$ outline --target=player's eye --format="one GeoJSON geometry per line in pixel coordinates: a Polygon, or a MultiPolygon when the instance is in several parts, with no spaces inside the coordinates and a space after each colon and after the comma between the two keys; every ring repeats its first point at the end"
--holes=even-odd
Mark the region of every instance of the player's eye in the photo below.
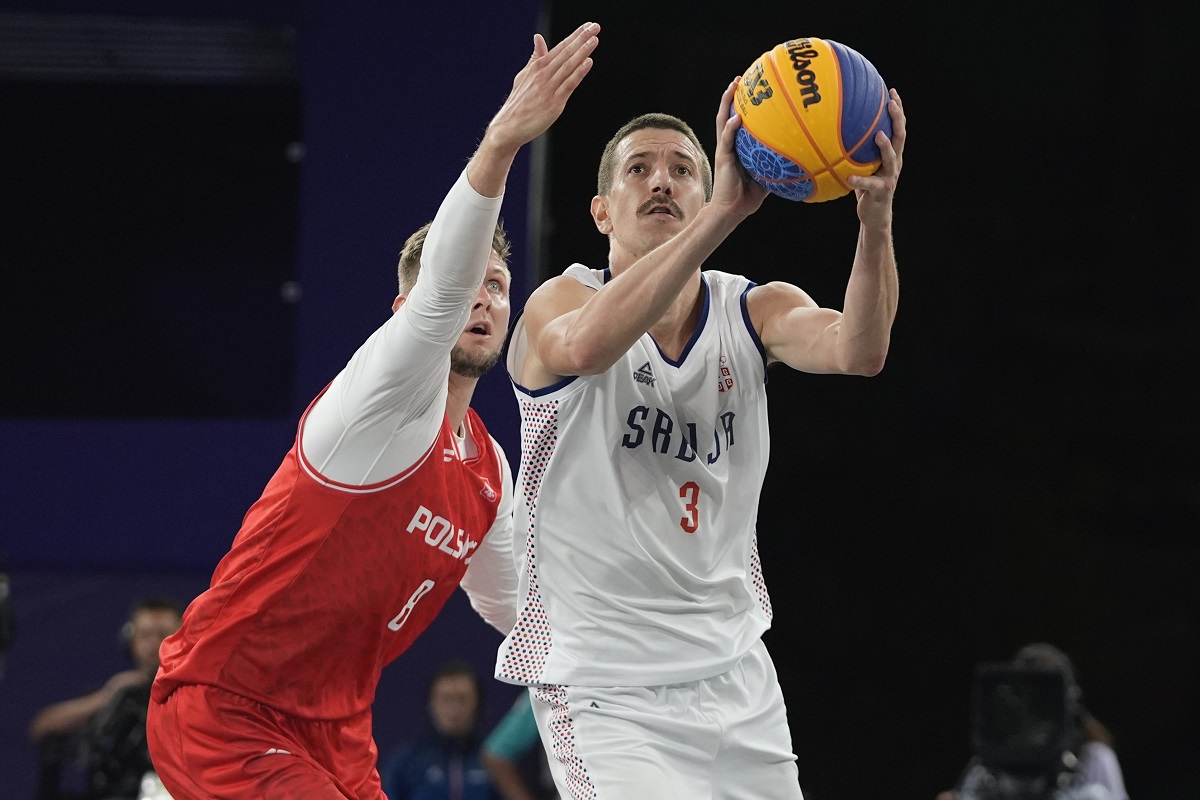
{"type": "Polygon", "coordinates": [[[640,164],[635,164],[630,166],[629,171],[630,174],[639,174],[644,173],[645,169],[644,165],[640,164]]]}

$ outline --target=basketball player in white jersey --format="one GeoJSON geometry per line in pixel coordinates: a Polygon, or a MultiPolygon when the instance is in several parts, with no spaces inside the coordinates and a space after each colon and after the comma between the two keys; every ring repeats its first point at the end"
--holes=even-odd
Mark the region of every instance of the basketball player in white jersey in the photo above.
{"type": "Polygon", "coordinates": [[[690,127],[667,114],[638,117],[619,130],[604,150],[591,215],[611,245],[607,270],[575,264],[534,291],[511,335],[507,362],[522,414],[522,454],[516,494],[516,546],[522,561],[517,622],[498,652],[497,678],[528,686],[561,795],[579,799],[684,798],[714,800],[802,798],[784,703],[771,659],[760,639],[773,616],[758,557],[755,518],[769,454],[765,373],[773,361],[810,373],[876,375],[884,365],[899,292],[892,242],[892,200],[901,168],[906,122],[897,92],[889,97],[893,139],[877,134],[883,164],[874,176],[852,179],[861,229],[841,311],[819,307],[803,290],[785,283],[756,284],[742,276],[701,269],[705,261],[734,229],[761,206],[766,193],[737,164],[733,142],[741,120],[729,114],[736,81],[725,90],[718,110],[715,172],[690,127]]]}

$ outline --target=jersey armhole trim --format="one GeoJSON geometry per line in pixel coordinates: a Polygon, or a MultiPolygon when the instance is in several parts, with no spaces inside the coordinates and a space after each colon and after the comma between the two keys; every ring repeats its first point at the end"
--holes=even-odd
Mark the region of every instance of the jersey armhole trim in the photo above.
{"type": "MultiPolygon", "coordinates": [[[[399,474],[375,483],[363,485],[349,484],[333,480],[322,474],[307,458],[303,449],[303,432],[309,412],[316,402],[315,398],[301,418],[297,434],[295,446],[298,462],[305,474],[319,485],[335,490],[353,494],[368,494],[384,490],[396,485],[405,480],[423,465],[436,448],[441,437],[440,432],[419,459],[399,474]]],[[[447,424],[443,415],[442,428],[447,424]]]]}
{"type": "Polygon", "coordinates": [[[516,391],[531,398],[540,398],[564,388],[581,377],[579,376],[565,376],[558,381],[546,387],[539,389],[531,389],[523,386],[510,378],[513,386],[516,391]]]}
{"type": "Polygon", "coordinates": [[[759,353],[763,366],[763,383],[767,383],[767,354],[759,336],[755,329],[748,310],[748,293],[758,285],[752,281],[748,281],[748,285],[741,294],[740,305],[743,322],[751,339],[759,353]]]}

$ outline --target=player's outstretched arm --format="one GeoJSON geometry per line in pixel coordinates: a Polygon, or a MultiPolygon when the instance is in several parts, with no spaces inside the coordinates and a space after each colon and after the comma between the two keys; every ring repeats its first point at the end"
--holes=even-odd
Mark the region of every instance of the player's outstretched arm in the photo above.
{"type": "Polygon", "coordinates": [[[591,69],[592,61],[590,55],[598,44],[599,25],[588,21],[552,48],[548,48],[541,34],[535,34],[533,53],[527,64],[514,76],[512,89],[501,108],[489,123],[479,147],[467,167],[468,178],[473,188],[483,196],[492,197],[502,194],[508,172],[519,149],[547,130],[563,111],[570,96],[591,69]]]}
{"type": "MultiPolygon", "coordinates": [[[[587,22],[550,50],[540,33],[534,36],[534,54],[515,76],[512,89],[498,112],[491,118],[477,150],[468,163],[464,175],[437,212],[422,254],[422,269],[431,273],[424,285],[441,299],[433,301],[457,314],[479,288],[490,255],[492,238],[508,173],[519,149],[545,131],[560,115],[570,95],[590,69],[599,26],[587,22]]],[[[444,329],[452,344],[462,328],[457,320],[444,329]]]]}

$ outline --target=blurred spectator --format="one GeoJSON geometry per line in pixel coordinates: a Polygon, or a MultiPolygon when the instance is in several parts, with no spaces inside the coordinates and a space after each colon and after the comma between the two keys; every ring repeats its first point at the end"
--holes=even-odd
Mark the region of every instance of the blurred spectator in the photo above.
{"type": "Polygon", "coordinates": [[[157,670],[160,643],[181,626],[182,606],[169,597],[153,596],[137,600],[119,636],[133,663],[133,667],[110,676],[100,687],[84,695],[50,704],[36,713],[29,726],[29,737],[38,745],[40,762],[38,800],[137,798],[143,778],[152,768],[145,737],[145,720],[151,682],[157,670]]]}
{"type": "Polygon", "coordinates": [[[442,665],[431,680],[427,695],[430,726],[420,737],[396,747],[383,763],[380,770],[383,788],[389,800],[499,800],[480,757],[480,744],[476,734],[476,725],[482,705],[482,693],[478,675],[468,663],[455,660],[442,665]]]}

